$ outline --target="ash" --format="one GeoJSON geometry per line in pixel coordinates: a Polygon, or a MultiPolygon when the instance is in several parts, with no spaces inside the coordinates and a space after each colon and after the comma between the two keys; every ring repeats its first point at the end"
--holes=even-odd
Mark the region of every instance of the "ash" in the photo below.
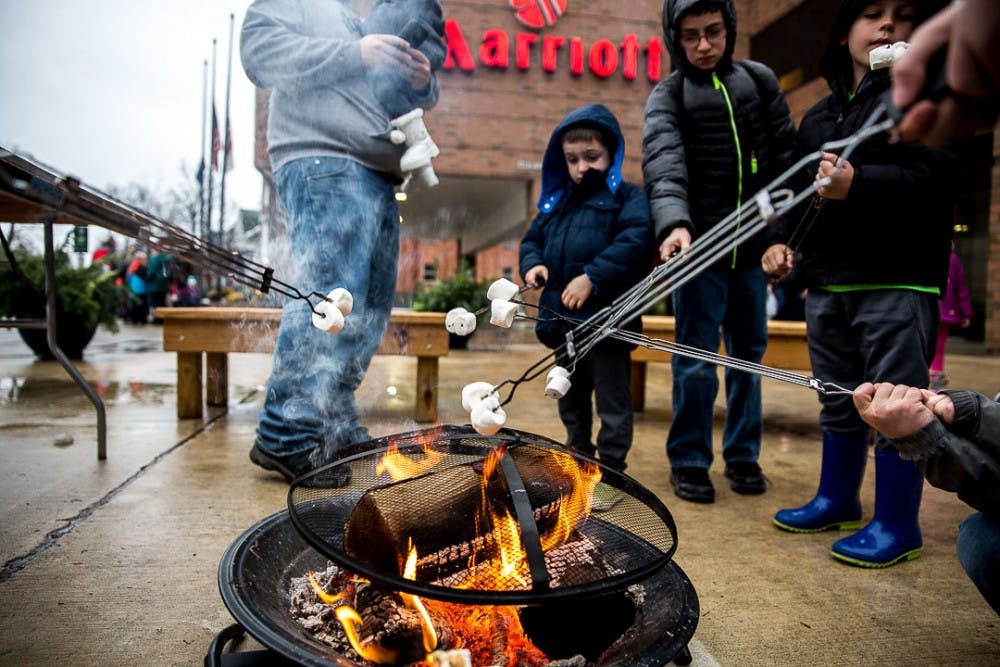
{"type": "MultiPolygon", "coordinates": [[[[358,631],[362,643],[375,642],[385,647],[401,650],[399,665],[425,665],[422,649],[420,622],[416,613],[405,606],[399,596],[358,580],[356,576],[328,562],[326,570],[312,574],[324,591],[332,595],[345,594],[345,600],[332,605],[321,601],[307,575],[292,578],[289,587],[291,616],[315,639],[328,646],[339,656],[363,664],[372,664],[361,657],[352,647],[341,625],[335,615],[335,608],[341,604],[353,607],[364,620],[358,631]]],[[[581,655],[572,658],[539,662],[532,661],[515,665],[476,665],[472,667],[585,667],[589,664],[581,655]]],[[[440,619],[431,617],[438,636],[438,650],[448,651],[455,648],[459,641],[452,630],[440,619]]]]}

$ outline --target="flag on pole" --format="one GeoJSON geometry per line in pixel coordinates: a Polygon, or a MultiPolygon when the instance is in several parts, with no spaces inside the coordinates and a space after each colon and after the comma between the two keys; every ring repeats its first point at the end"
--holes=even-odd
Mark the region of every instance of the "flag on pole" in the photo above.
{"type": "Polygon", "coordinates": [[[195,176],[196,177],[196,181],[200,186],[204,183],[205,165],[205,161],[203,156],[198,165],[195,176]]]}
{"type": "Polygon", "coordinates": [[[212,114],[212,138],[211,159],[212,171],[218,171],[219,165],[218,158],[221,147],[221,141],[216,111],[213,103],[212,114]]]}
{"type": "Polygon", "coordinates": [[[227,113],[226,124],[225,151],[224,154],[224,165],[223,167],[226,172],[231,171],[233,167],[232,146],[230,120],[227,113]]]}

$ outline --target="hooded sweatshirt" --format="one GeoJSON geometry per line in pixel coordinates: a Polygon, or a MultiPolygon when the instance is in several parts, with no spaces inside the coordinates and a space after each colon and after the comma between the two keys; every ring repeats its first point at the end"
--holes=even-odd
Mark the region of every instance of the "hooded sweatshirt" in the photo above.
{"type": "MultiPolygon", "coordinates": [[[[795,147],[795,128],[774,72],[758,62],[732,60],[736,36],[735,4],[730,0],[720,3],[726,30],[725,52],[714,71],[704,71],[688,62],[679,38],[682,18],[705,4],[698,0],[667,0],[662,7],[663,33],[674,71],[654,88],[647,101],[643,137],[643,172],[650,203],[657,244],[679,225],[688,228],[696,240],[789,166],[795,147]]],[[[738,264],[745,267],[759,264],[762,247],[753,239],[739,249],[738,264]]]]}
{"type": "MultiPolygon", "coordinates": [[[[543,343],[554,348],[565,342],[564,336],[573,326],[557,319],[559,315],[582,321],[612,302],[645,275],[651,256],[651,239],[648,202],[642,189],[621,179],[625,145],[619,124],[612,113],[602,105],[593,104],[571,111],[554,130],[543,158],[541,192],[536,216],[520,245],[520,270],[522,277],[533,267],[540,264],[547,267],[549,276],[539,301],[540,310],[536,333],[543,343]],[[567,130],[581,125],[600,130],[612,158],[606,173],[590,169],[578,185],[570,179],[561,141],[567,130]],[[591,281],[594,291],[580,310],[569,310],[561,303],[561,295],[569,281],[584,273],[591,281]]],[[[642,327],[638,317],[627,325],[636,332],[642,327]]]]}
{"type": "MultiPolygon", "coordinates": [[[[361,61],[359,41],[362,36],[362,20],[352,10],[350,0],[255,0],[247,10],[241,33],[240,52],[242,63],[249,79],[258,87],[271,89],[267,135],[272,172],[295,159],[317,157],[347,157],[377,171],[400,177],[399,162],[406,146],[390,142],[390,118],[375,94],[361,61]]],[[[438,94],[438,82],[432,75],[430,86],[414,101],[425,110],[435,106],[438,94]]]]}
{"type": "MultiPolygon", "coordinates": [[[[886,286],[942,289],[947,277],[953,209],[961,168],[954,150],[932,151],[918,144],[890,144],[888,134],[871,137],[854,150],[848,159],[855,172],[846,200],[824,200],[817,216],[807,203],[766,231],[769,243],[784,243],[806,232],[798,246],[797,270],[799,278],[807,287],[848,288],[886,286]]],[[[842,4],[820,67],[833,93],[807,111],[799,127],[799,149],[801,156],[818,150],[823,143],[847,137],[859,130],[885,100],[891,83],[887,69],[868,72],[853,95],[854,66],[843,40],[867,3],[849,0],[842,4]]],[[[816,163],[810,164],[800,175],[795,191],[809,186],[815,175],[816,163]]],[[[929,15],[939,3],[917,2],[918,18],[929,15]]]]}

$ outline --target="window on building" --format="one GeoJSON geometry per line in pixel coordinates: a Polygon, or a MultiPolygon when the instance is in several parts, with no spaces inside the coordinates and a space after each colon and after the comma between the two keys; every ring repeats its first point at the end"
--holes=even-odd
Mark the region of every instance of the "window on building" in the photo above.
{"type": "Polygon", "coordinates": [[[434,263],[425,263],[423,270],[423,281],[428,284],[437,280],[437,265],[434,263]]]}

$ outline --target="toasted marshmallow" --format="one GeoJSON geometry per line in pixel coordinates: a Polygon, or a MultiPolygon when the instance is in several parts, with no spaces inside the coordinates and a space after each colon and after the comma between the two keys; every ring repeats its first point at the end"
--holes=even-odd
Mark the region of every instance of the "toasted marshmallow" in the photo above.
{"type": "Polygon", "coordinates": [[[519,292],[519,287],[512,281],[502,278],[493,282],[488,289],[487,294],[487,298],[491,300],[497,300],[508,301],[515,297],[519,292]]]}
{"type": "Polygon", "coordinates": [[[557,375],[553,376],[551,373],[545,388],[545,395],[550,398],[557,399],[563,398],[568,392],[571,387],[571,381],[566,377],[557,375]]]}
{"type": "Polygon", "coordinates": [[[497,398],[494,394],[487,397],[474,407],[470,416],[471,423],[475,431],[482,435],[491,436],[498,432],[504,424],[506,420],[506,414],[500,406],[497,398]]]}
{"type": "Polygon", "coordinates": [[[471,412],[483,399],[493,392],[493,385],[486,382],[473,382],[462,388],[462,406],[467,412],[471,412]]]}
{"type": "Polygon", "coordinates": [[[908,43],[901,41],[881,46],[875,48],[869,52],[870,69],[875,70],[882,69],[891,67],[905,52],[908,47],[908,43]]]}
{"type": "Polygon", "coordinates": [[[327,296],[327,301],[330,302],[346,317],[352,312],[354,299],[352,295],[346,288],[334,288],[327,296]]]}
{"type": "Polygon", "coordinates": [[[328,333],[335,334],[342,330],[345,324],[344,315],[334,304],[328,301],[320,301],[315,307],[312,317],[312,322],[314,326],[328,333]]]}
{"type": "Polygon", "coordinates": [[[491,316],[490,323],[502,328],[511,328],[519,304],[498,299],[494,299],[491,303],[491,316]]]}

